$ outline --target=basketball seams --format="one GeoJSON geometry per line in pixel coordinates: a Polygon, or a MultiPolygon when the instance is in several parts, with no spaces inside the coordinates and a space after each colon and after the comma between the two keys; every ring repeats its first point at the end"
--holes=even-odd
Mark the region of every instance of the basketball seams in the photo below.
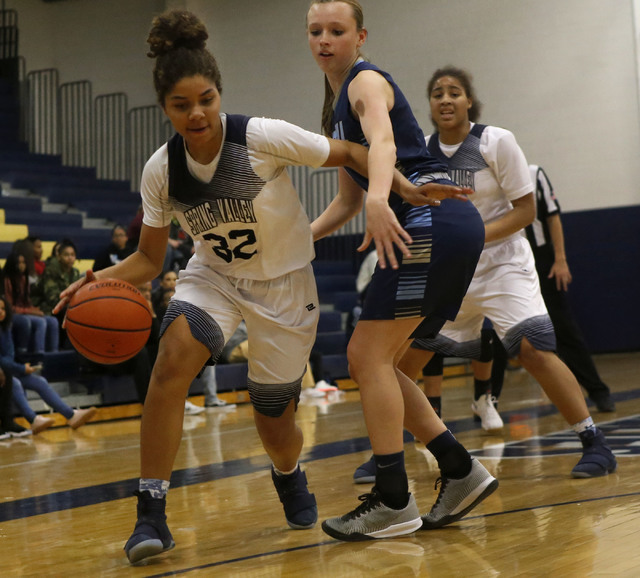
{"type": "Polygon", "coordinates": [[[133,299],[127,296],[104,295],[100,296],[93,296],[89,298],[85,299],[77,303],[70,305],[67,310],[75,309],[89,303],[96,301],[108,299],[109,300],[114,300],[114,299],[127,301],[145,309],[149,314],[150,318],[151,316],[148,305],[145,303],[141,303],[139,300],[133,299]]]}
{"type": "Polygon", "coordinates": [[[111,365],[126,361],[137,355],[147,342],[153,323],[152,311],[143,295],[132,285],[124,281],[112,279],[90,282],[73,295],[66,312],[66,327],[69,340],[79,353],[90,360],[100,364],[111,365]]]}
{"type": "Polygon", "coordinates": [[[67,319],[67,325],[70,323],[79,327],[95,330],[108,332],[112,332],[133,333],[146,332],[151,329],[151,324],[145,327],[137,328],[125,328],[121,329],[115,328],[107,328],[99,326],[86,324],[72,319],[67,319]]]}

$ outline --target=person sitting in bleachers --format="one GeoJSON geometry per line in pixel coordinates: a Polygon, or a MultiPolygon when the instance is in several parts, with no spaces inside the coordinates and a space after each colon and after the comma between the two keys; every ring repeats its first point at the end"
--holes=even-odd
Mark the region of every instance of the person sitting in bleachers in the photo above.
{"type": "Polygon", "coordinates": [[[171,223],[167,249],[163,266],[163,270],[168,270],[179,271],[185,268],[189,260],[194,253],[194,247],[193,242],[189,236],[184,231],[175,217],[171,223]]]}
{"type": "MultiPolygon", "coordinates": [[[[78,280],[82,275],[74,265],[76,260],[76,247],[70,239],[63,239],[57,245],[57,251],[56,258],[48,261],[41,279],[39,287],[39,305],[46,314],[50,314],[60,298],[60,293],[72,283],[78,280]]],[[[66,308],[56,314],[60,327],[60,343],[67,347],[66,331],[62,327],[66,308]]]]}
{"type": "Polygon", "coordinates": [[[16,362],[14,345],[11,328],[13,311],[10,304],[5,297],[0,296],[0,368],[6,373],[12,376],[12,388],[13,400],[19,411],[31,424],[31,433],[36,434],[54,425],[54,420],[37,414],[29,405],[25,393],[25,389],[36,391],[46,404],[65,417],[69,425],[74,429],[86,423],[96,412],[96,408],[80,409],[73,409],[61,399],[57,392],[50,386],[46,379],[37,374],[42,367],[28,363],[16,362]]]}
{"type": "Polygon", "coordinates": [[[12,386],[13,380],[12,376],[0,367],[0,440],[5,440],[11,437],[23,437],[32,433],[31,431],[16,423],[13,418],[12,396],[12,386]]]}
{"type": "Polygon", "coordinates": [[[128,256],[135,251],[128,243],[128,237],[125,228],[118,224],[113,227],[112,231],[111,242],[96,258],[93,265],[93,271],[98,271],[114,265],[128,256]]]}
{"type": "Polygon", "coordinates": [[[59,347],[59,324],[57,319],[49,314],[32,301],[29,280],[29,271],[33,269],[33,254],[27,250],[27,243],[16,246],[7,258],[3,269],[4,277],[4,293],[15,314],[13,328],[16,350],[20,359],[28,360],[41,359],[44,353],[58,351],[59,347]]]}
{"type": "Polygon", "coordinates": [[[38,236],[30,236],[26,239],[31,243],[33,250],[34,266],[34,270],[36,282],[41,277],[44,271],[46,264],[42,258],[43,254],[43,250],[42,241],[38,236]]]}
{"type": "Polygon", "coordinates": [[[175,290],[177,279],[177,273],[172,270],[166,270],[160,275],[157,287],[152,292],[152,303],[155,311],[159,318],[162,318],[166,309],[171,293],[167,293],[175,290]]]}

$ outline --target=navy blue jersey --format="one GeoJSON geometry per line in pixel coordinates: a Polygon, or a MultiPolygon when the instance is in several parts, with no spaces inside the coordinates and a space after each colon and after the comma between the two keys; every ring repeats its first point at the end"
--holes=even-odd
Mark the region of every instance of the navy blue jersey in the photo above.
{"type": "MultiPolygon", "coordinates": [[[[424,135],[405,97],[390,75],[369,62],[361,61],[354,66],[347,77],[337,98],[332,121],[334,127],[333,138],[354,142],[369,147],[358,119],[353,115],[348,97],[348,86],[358,73],[364,70],[373,70],[381,74],[394,89],[394,105],[389,113],[393,129],[396,148],[397,168],[410,180],[414,181],[418,175],[430,173],[446,173],[447,165],[433,157],[427,150],[424,135]]],[[[348,173],[363,189],[368,190],[368,180],[357,172],[347,168],[348,173]]],[[[389,203],[393,206],[401,200],[392,192],[389,203]]]]}
{"type": "MultiPolygon", "coordinates": [[[[400,265],[398,269],[376,267],[362,309],[360,320],[382,320],[421,317],[425,318],[415,331],[414,336],[435,335],[447,319],[454,319],[471,280],[484,243],[484,225],[473,204],[445,198],[438,207],[424,206],[416,207],[404,202],[401,197],[391,192],[388,201],[403,228],[411,235],[413,242],[409,247],[413,257],[407,259],[396,248],[396,255],[400,265]]],[[[355,142],[369,147],[359,121],[352,113],[348,97],[348,86],[357,74],[364,70],[373,70],[382,75],[394,89],[394,105],[389,114],[393,129],[397,160],[396,168],[413,182],[422,183],[430,180],[445,184],[453,184],[447,177],[447,163],[437,159],[428,152],[424,135],[405,97],[389,75],[370,63],[362,61],[354,66],[347,77],[337,98],[333,116],[334,138],[355,142]]],[[[369,181],[357,172],[346,169],[358,185],[367,190],[369,181]]]]}

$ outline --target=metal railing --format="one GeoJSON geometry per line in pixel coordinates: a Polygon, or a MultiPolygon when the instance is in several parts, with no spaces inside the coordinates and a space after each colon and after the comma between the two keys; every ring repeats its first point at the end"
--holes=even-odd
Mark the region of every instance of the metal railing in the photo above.
{"type": "Polygon", "coordinates": [[[94,104],[95,131],[94,146],[96,157],[96,172],[99,179],[114,180],[130,181],[130,160],[127,148],[128,105],[126,93],[112,93],[96,97],[94,104]]]}
{"type": "Polygon", "coordinates": [[[157,104],[133,108],[129,111],[128,126],[128,146],[131,171],[130,178],[132,185],[136,182],[138,187],[144,166],[149,157],[172,136],[173,132],[171,124],[157,104]]]}
{"type": "Polygon", "coordinates": [[[58,117],[58,87],[59,83],[57,69],[47,69],[32,71],[27,74],[25,95],[26,101],[22,103],[26,111],[27,126],[26,134],[30,152],[56,155],[60,153],[60,123],[58,117]]]}
{"type": "Polygon", "coordinates": [[[16,10],[8,10],[2,9],[0,12],[0,60],[12,60],[18,58],[18,42],[19,38],[18,21],[18,16],[16,10]]]}
{"type": "Polygon", "coordinates": [[[94,166],[92,123],[93,112],[92,101],[92,90],[91,83],[86,80],[62,84],[59,88],[59,103],[60,147],[63,165],[89,167],[94,166]]]}

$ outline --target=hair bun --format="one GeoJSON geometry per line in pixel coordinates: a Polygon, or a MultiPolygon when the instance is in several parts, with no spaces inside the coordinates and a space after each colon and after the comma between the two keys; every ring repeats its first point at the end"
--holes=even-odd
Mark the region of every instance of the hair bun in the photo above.
{"type": "Polygon", "coordinates": [[[150,47],[148,56],[153,58],[158,57],[180,48],[195,50],[203,49],[209,36],[205,26],[197,16],[189,11],[175,10],[160,15],[153,20],[147,41],[150,47]]]}

